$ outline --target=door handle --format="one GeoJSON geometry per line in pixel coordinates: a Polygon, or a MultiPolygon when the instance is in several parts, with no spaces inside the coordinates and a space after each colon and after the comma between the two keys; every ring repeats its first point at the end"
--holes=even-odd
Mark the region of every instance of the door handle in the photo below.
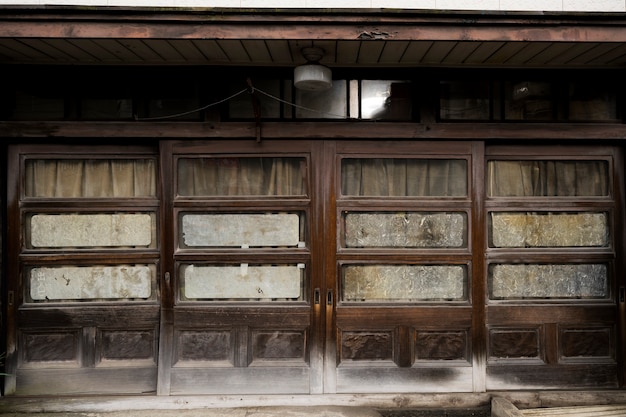
{"type": "Polygon", "coordinates": [[[320,290],[319,288],[315,288],[314,293],[314,304],[319,305],[320,303],[320,290]]]}
{"type": "Polygon", "coordinates": [[[332,305],[333,303],[333,293],[332,289],[329,289],[327,292],[327,305],[332,305]]]}

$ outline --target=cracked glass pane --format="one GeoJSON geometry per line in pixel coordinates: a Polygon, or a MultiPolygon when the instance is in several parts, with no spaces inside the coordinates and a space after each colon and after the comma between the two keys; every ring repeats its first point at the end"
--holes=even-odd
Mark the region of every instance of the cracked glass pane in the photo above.
{"type": "Polygon", "coordinates": [[[432,213],[420,212],[368,213],[348,212],[344,214],[345,230],[345,247],[352,248],[383,248],[387,247],[402,248],[454,248],[467,247],[467,217],[465,213],[457,213],[439,212],[432,213]]]}
{"type": "Polygon", "coordinates": [[[489,277],[490,299],[499,299],[516,300],[523,299],[605,299],[609,297],[608,272],[607,265],[603,264],[494,264],[489,266],[489,277]]]}
{"type": "Polygon", "coordinates": [[[400,302],[423,301],[459,301],[467,299],[467,268],[463,265],[351,265],[343,267],[343,290],[342,301],[371,302],[400,302]]]}
{"type": "Polygon", "coordinates": [[[490,217],[490,247],[607,247],[609,243],[609,229],[607,213],[582,212],[578,213],[550,212],[536,213],[491,212],[490,217]]]}

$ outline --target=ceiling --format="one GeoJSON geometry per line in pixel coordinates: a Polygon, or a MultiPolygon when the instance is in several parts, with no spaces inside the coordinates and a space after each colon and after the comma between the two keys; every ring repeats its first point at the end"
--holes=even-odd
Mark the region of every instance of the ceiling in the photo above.
{"type": "Polygon", "coordinates": [[[299,50],[304,46],[316,45],[324,49],[326,54],[320,62],[331,67],[372,66],[402,67],[423,66],[478,66],[517,67],[626,67],[626,43],[527,42],[519,41],[497,42],[462,41],[325,41],[307,42],[291,40],[196,40],[174,39],[91,39],[1,38],[0,43],[0,62],[7,64],[61,64],[65,65],[84,64],[109,65],[227,65],[292,66],[304,61],[299,50]]]}
{"type": "Polygon", "coordinates": [[[438,13],[348,12],[327,11],[246,13],[239,11],[217,13],[213,10],[169,11],[122,9],[39,8],[23,9],[0,7],[0,64],[71,65],[161,65],[291,66],[305,62],[300,51],[303,47],[318,46],[326,52],[320,63],[333,67],[402,67],[583,68],[626,68],[626,20],[623,15],[555,15],[438,13]]]}

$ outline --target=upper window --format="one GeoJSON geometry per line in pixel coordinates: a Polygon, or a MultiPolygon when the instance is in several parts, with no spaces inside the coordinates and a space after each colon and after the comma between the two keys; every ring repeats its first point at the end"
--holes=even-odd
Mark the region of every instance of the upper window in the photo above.
{"type": "Polygon", "coordinates": [[[491,197],[583,197],[608,196],[609,190],[608,162],[601,160],[592,161],[570,160],[493,160],[488,162],[487,185],[487,194],[491,197]]]}
{"type": "Polygon", "coordinates": [[[200,197],[251,196],[302,196],[307,195],[306,159],[298,157],[211,157],[199,158],[180,158],[178,166],[177,190],[179,196],[200,197]]]}
{"type": "Polygon", "coordinates": [[[152,159],[143,159],[28,159],[25,163],[25,188],[24,192],[26,197],[57,198],[117,198],[140,197],[156,197],[156,161],[152,159]]]}
{"type": "Polygon", "coordinates": [[[618,101],[615,85],[607,81],[532,79],[520,79],[487,81],[485,80],[464,79],[440,81],[439,114],[440,120],[479,121],[502,120],[520,122],[576,121],[619,122],[618,101]]]}
{"type": "Polygon", "coordinates": [[[467,195],[467,161],[463,159],[373,158],[344,158],[342,162],[342,181],[341,188],[342,194],[346,196],[397,197],[461,197],[467,195]]]}

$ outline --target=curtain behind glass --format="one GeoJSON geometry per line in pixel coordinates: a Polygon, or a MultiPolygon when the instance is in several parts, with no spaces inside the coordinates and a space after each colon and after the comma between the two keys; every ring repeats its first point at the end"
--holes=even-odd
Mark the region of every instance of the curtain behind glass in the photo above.
{"type": "Polygon", "coordinates": [[[431,159],[362,158],[364,159],[342,159],[342,194],[357,196],[389,196],[406,197],[433,196],[467,196],[467,160],[431,159]]]}
{"type": "Polygon", "coordinates": [[[538,161],[534,160],[520,161],[504,161],[488,161],[487,188],[488,196],[504,197],[509,196],[607,196],[609,188],[608,167],[607,161],[538,161]]]}
{"type": "Polygon", "coordinates": [[[79,159],[53,160],[26,160],[25,191],[27,197],[68,198],[147,197],[156,195],[156,165],[154,160],[144,159],[133,160],[79,159]]]}
{"type": "Polygon", "coordinates": [[[179,160],[178,171],[178,194],[185,196],[284,196],[306,195],[306,164],[304,158],[274,158],[270,157],[258,158],[251,157],[247,158],[185,158],[179,160]]]}

